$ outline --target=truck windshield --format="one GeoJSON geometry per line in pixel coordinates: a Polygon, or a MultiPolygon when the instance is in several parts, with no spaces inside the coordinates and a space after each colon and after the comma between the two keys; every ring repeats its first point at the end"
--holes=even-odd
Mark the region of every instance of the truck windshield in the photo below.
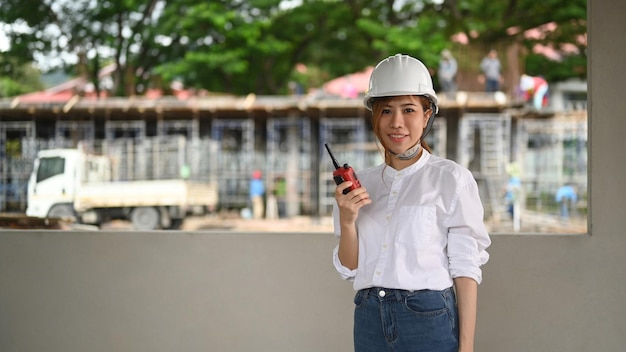
{"type": "Polygon", "coordinates": [[[37,178],[36,182],[40,182],[56,175],[63,174],[65,166],[65,159],[61,157],[48,157],[46,158],[41,158],[39,162],[39,166],[37,172],[37,178]]]}

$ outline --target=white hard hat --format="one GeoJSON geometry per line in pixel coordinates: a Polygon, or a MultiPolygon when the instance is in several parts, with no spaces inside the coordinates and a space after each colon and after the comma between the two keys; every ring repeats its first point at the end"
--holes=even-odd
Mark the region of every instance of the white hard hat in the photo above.
{"type": "Polygon", "coordinates": [[[432,79],[428,70],[422,62],[408,55],[397,54],[381,61],[375,68],[370,76],[369,87],[364,100],[364,104],[367,109],[372,111],[373,98],[408,95],[413,95],[426,96],[431,102],[433,106],[433,113],[438,114],[438,99],[433,87],[432,79]]]}
{"type": "Polygon", "coordinates": [[[525,91],[530,90],[532,90],[534,87],[534,81],[532,77],[526,74],[522,74],[521,78],[520,79],[520,88],[525,91]]]}

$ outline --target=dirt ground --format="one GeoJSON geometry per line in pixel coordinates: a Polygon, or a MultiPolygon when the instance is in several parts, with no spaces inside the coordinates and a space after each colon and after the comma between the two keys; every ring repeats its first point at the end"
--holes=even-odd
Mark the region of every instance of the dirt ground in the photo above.
{"type": "Polygon", "coordinates": [[[191,231],[198,230],[229,229],[235,231],[251,231],[274,232],[327,232],[331,233],[333,230],[332,218],[328,217],[321,218],[301,217],[295,217],[287,219],[258,219],[226,218],[218,216],[206,216],[202,217],[191,217],[185,220],[181,229],[191,231]]]}
{"type": "MultiPolygon", "coordinates": [[[[298,216],[286,219],[245,219],[236,213],[217,213],[208,215],[187,217],[181,226],[180,231],[205,231],[218,230],[248,232],[268,232],[285,233],[312,232],[333,233],[333,222],[330,216],[320,217],[298,216]]],[[[514,228],[512,220],[508,218],[500,219],[487,219],[485,224],[489,233],[500,233],[577,234],[587,233],[587,223],[585,215],[563,220],[558,215],[524,211],[518,229],[514,228]]],[[[95,226],[69,223],[52,219],[38,219],[21,215],[0,213],[0,229],[46,229],[79,230],[132,231],[133,227],[130,222],[118,220],[106,223],[99,227],[95,226]]]]}
{"type": "MultiPolygon", "coordinates": [[[[299,216],[287,219],[244,219],[239,216],[228,214],[213,214],[205,216],[193,216],[186,219],[179,230],[186,231],[205,231],[220,230],[244,232],[260,232],[293,233],[314,232],[333,233],[332,217],[315,217],[299,216]]],[[[565,223],[560,221],[557,217],[533,214],[525,214],[517,233],[541,233],[545,234],[556,233],[582,234],[587,232],[587,224],[585,219],[572,219],[565,223]]],[[[505,219],[495,220],[486,221],[487,230],[491,233],[516,233],[511,220],[505,219]]],[[[99,230],[114,231],[124,231],[133,230],[132,225],[126,221],[114,221],[102,225],[99,230]]],[[[87,229],[85,225],[77,225],[79,229],[87,229]]]]}
{"type": "MultiPolygon", "coordinates": [[[[321,232],[332,233],[333,229],[332,221],[331,217],[316,218],[300,216],[287,219],[245,219],[228,215],[213,215],[188,217],[183,223],[180,230],[185,231],[229,230],[234,231],[275,232],[321,232]]],[[[132,230],[132,226],[129,222],[123,221],[114,221],[101,225],[100,230],[114,231],[119,230],[121,231],[132,230]]]]}

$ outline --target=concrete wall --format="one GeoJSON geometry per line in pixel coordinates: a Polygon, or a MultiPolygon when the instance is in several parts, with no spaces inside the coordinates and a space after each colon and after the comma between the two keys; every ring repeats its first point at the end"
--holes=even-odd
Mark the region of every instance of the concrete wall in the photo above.
{"type": "Polygon", "coordinates": [[[338,279],[330,260],[335,241],[331,234],[281,234],[159,233],[13,233],[0,234],[0,351],[67,352],[214,351],[345,351],[351,348],[351,287],[338,279]]]}
{"type": "MultiPolygon", "coordinates": [[[[0,232],[0,352],[143,351],[351,351],[352,292],[348,283],[339,280],[330,264],[330,253],[336,241],[330,234],[265,235],[214,233],[84,233],[0,232]]],[[[493,238],[491,260],[485,268],[484,281],[480,289],[476,351],[581,351],[622,351],[626,345],[626,286],[624,213],[626,157],[620,146],[626,130],[623,59],[626,55],[626,20],[626,1],[589,0],[590,86],[590,158],[591,230],[589,235],[567,236],[498,235],[493,238]]]]}

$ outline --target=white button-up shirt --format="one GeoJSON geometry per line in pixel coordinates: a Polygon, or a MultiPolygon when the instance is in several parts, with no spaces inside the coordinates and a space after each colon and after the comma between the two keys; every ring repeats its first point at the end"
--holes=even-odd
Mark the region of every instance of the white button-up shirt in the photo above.
{"type": "MultiPolygon", "coordinates": [[[[488,261],[489,256],[485,249],[492,243],[483,222],[483,209],[476,182],[469,171],[452,161],[432,155],[425,150],[415,164],[398,171],[389,166],[383,165],[357,172],[358,179],[369,193],[372,203],[360,209],[356,225],[359,241],[357,269],[351,270],[342,265],[338,257],[338,245],[334,251],[334,265],[342,278],[352,281],[355,290],[371,287],[380,287],[409,290],[419,290],[423,289],[442,290],[452,286],[454,277],[470,277],[480,283],[482,279],[481,266],[488,261]]],[[[340,237],[339,213],[335,203],[334,216],[336,237],[340,237]]]]}

